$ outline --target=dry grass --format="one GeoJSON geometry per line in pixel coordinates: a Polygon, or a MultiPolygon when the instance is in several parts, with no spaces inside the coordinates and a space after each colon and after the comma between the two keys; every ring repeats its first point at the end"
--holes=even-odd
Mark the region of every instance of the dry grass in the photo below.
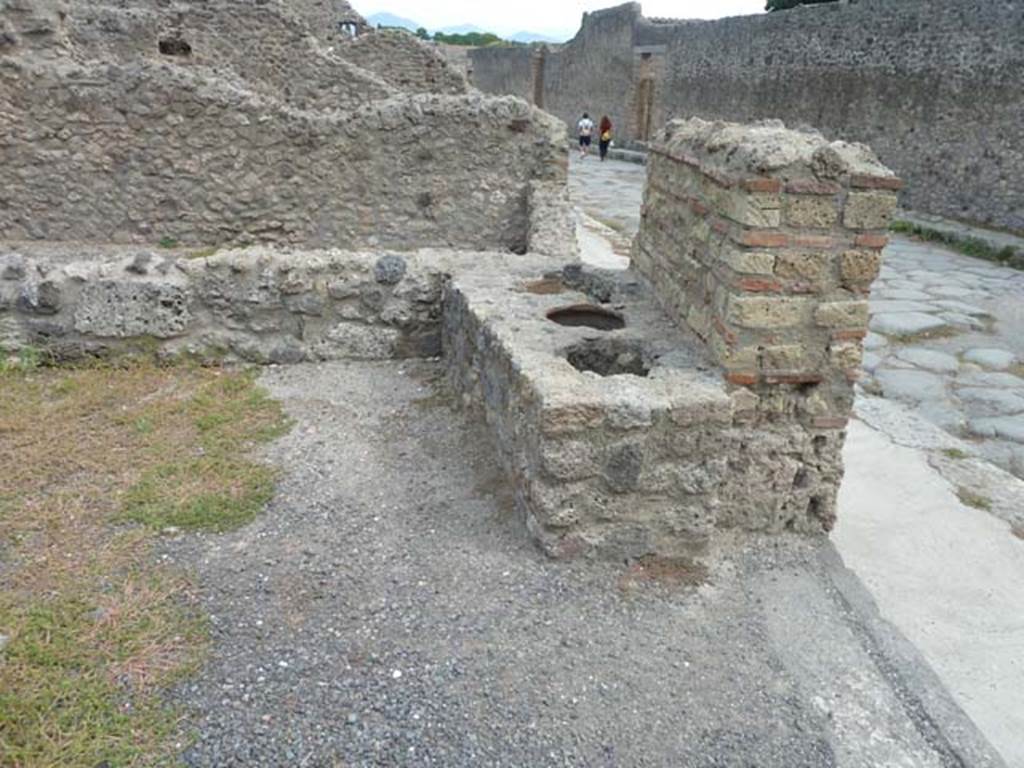
{"type": "Polygon", "coordinates": [[[177,366],[134,365],[120,368],[40,369],[17,360],[0,371],[0,631],[10,639],[0,658],[0,761],[5,766],[125,766],[165,764],[179,726],[178,716],[161,701],[160,690],[197,667],[206,638],[187,576],[153,558],[152,545],[158,530],[167,526],[222,530],[252,518],[270,494],[273,478],[271,469],[243,458],[253,445],[281,433],[287,427],[279,408],[256,388],[251,374],[177,366]],[[129,518],[145,525],[123,525],[129,518]]]}
{"type": "Polygon", "coordinates": [[[955,460],[965,460],[972,457],[966,452],[959,449],[951,448],[949,449],[944,449],[943,454],[948,458],[955,460]]]}
{"type": "Polygon", "coordinates": [[[945,326],[934,330],[911,334],[893,335],[889,336],[890,341],[894,344],[899,345],[918,345],[928,341],[938,340],[952,338],[961,335],[963,331],[957,328],[949,326],[945,326]]]}

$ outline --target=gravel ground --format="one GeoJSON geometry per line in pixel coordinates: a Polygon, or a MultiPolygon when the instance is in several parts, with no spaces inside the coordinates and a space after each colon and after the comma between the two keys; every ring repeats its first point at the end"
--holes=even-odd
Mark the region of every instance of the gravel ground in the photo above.
{"type": "Polygon", "coordinates": [[[169,544],[166,556],[197,572],[215,644],[205,670],[174,694],[194,717],[196,740],[183,754],[188,766],[833,766],[928,766],[999,765],[914,659],[892,651],[869,608],[854,606],[828,543],[789,539],[724,541],[700,586],[647,577],[620,563],[552,563],[528,542],[482,429],[449,408],[436,384],[439,362],[305,365],[267,370],[263,381],[297,420],[294,431],[272,447],[269,458],[285,470],[277,496],[263,518],[230,536],[188,538],[169,544]]]}

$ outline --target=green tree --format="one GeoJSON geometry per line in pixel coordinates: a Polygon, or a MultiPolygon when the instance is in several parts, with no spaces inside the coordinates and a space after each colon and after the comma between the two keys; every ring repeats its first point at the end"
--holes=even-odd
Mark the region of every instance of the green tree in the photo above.
{"type": "Polygon", "coordinates": [[[837,0],[767,0],[766,11],[773,11],[789,9],[801,5],[805,5],[829,2],[834,2],[837,0]]]}
{"type": "Polygon", "coordinates": [[[419,39],[426,40],[430,40],[430,34],[427,29],[421,27],[416,30],[415,34],[419,39]]]}
{"type": "Polygon", "coordinates": [[[483,33],[473,32],[465,34],[447,34],[439,32],[433,36],[434,41],[440,43],[458,46],[483,47],[498,44],[503,42],[501,38],[491,33],[483,33]]]}

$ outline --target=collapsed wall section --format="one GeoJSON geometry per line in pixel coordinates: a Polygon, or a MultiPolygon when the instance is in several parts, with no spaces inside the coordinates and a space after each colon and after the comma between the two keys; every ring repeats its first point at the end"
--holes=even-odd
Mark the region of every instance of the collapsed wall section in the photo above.
{"type": "Polygon", "coordinates": [[[468,86],[465,76],[449,63],[448,59],[437,50],[424,44],[407,32],[396,30],[382,30],[350,38],[339,38],[332,47],[332,52],[374,73],[400,91],[458,94],[467,92],[468,86]]]}
{"type": "MultiPolygon", "coordinates": [[[[634,245],[633,266],[648,278],[670,316],[702,338],[730,384],[742,393],[747,405],[738,411],[737,426],[750,431],[730,460],[732,474],[746,477],[762,503],[789,505],[813,487],[816,494],[804,500],[826,528],[832,524],[841,470],[842,432],[850,417],[868,323],[868,294],[879,269],[900,182],[865,146],[826,141],[820,135],[791,131],[775,121],[751,127],[695,120],[672,122],[652,148],[640,230],[634,245]]],[[[747,515],[740,497],[727,500],[725,517],[747,515]]]]}
{"type": "Polygon", "coordinates": [[[94,61],[130,63],[148,61],[203,71],[201,75],[227,82],[302,109],[350,110],[401,92],[380,77],[332,53],[328,44],[315,37],[306,22],[274,5],[254,5],[236,0],[220,0],[216,4],[196,3],[169,6],[152,1],[129,5],[98,1],[77,3],[68,9],[65,24],[68,38],[66,55],[84,64],[94,61]]]}

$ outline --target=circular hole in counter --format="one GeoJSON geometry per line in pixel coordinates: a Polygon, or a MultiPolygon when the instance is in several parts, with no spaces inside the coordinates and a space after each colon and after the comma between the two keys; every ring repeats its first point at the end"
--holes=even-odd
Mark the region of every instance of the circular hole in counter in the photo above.
{"type": "Polygon", "coordinates": [[[624,375],[632,375],[645,378],[651,373],[652,361],[641,343],[635,340],[606,338],[585,340],[568,348],[565,353],[566,359],[577,370],[583,372],[592,372],[604,377],[624,375]]]}
{"type": "Polygon", "coordinates": [[[603,331],[619,330],[625,328],[626,322],[622,315],[602,307],[588,304],[581,304],[551,310],[546,314],[549,320],[563,326],[574,327],[585,327],[603,331]]]}

